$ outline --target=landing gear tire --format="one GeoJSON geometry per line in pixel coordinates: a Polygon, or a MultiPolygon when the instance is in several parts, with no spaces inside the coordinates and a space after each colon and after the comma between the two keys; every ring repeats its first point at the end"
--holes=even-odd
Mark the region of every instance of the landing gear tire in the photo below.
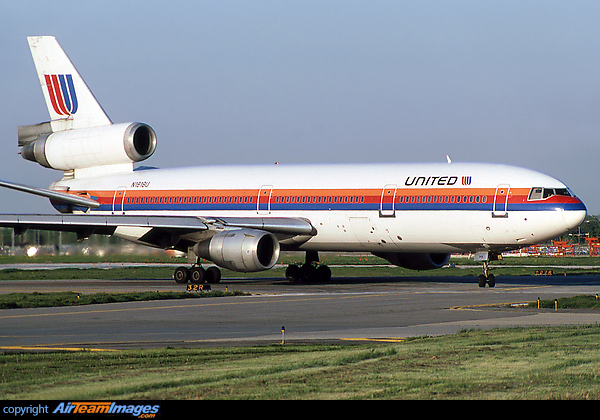
{"type": "Polygon", "coordinates": [[[215,284],[220,282],[221,278],[221,272],[219,268],[215,266],[212,266],[205,270],[204,268],[198,265],[196,265],[189,269],[183,266],[176,268],[173,275],[175,282],[179,284],[185,284],[189,281],[193,284],[199,284],[208,283],[215,284]]]}
{"type": "Polygon", "coordinates": [[[215,284],[220,282],[221,276],[221,272],[218,267],[214,266],[212,266],[207,269],[206,270],[206,274],[205,278],[207,283],[211,284],[215,284]]]}
{"type": "Polygon", "coordinates": [[[481,288],[485,287],[487,280],[486,276],[484,274],[480,274],[478,277],[478,284],[481,288]]]}
{"type": "Polygon", "coordinates": [[[310,264],[304,264],[301,269],[302,273],[302,281],[309,283],[315,282],[317,279],[317,269],[314,265],[310,264]]]}
{"type": "Polygon", "coordinates": [[[321,282],[325,283],[330,281],[331,277],[331,269],[326,265],[320,265],[317,269],[317,279],[321,282]]]}
{"type": "Polygon", "coordinates": [[[176,283],[181,284],[186,284],[188,281],[190,277],[190,270],[186,267],[177,267],[175,271],[173,276],[174,278],[176,283]]]}
{"type": "Polygon", "coordinates": [[[495,285],[495,277],[493,274],[489,274],[487,277],[483,274],[482,274],[478,276],[478,281],[479,287],[481,287],[482,288],[486,286],[486,282],[492,289],[495,285]]]}
{"type": "Polygon", "coordinates": [[[285,275],[288,281],[294,283],[298,282],[309,283],[316,283],[314,282],[324,283],[329,282],[331,278],[331,269],[326,265],[315,266],[312,264],[306,264],[299,266],[296,264],[292,264],[287,267],[285,275]]]}
{"type": "Polygon", "coordinates": [[[296,264],[290,264],[286,270],[286,279],[291,282],[298,282],[313,283],[317,282],[324,283],[328,282],[331,278],[331,270],[326,264],[319,265],[318,263],[319,259],[317,251],[307,251],[305,263],[300,266],[296,264]]]}
{"type": "Polygon", "coordinates": [[[203,284],[205,280],[206,275],[206,271],[202,267],[198,266],[195,266],[191,268],[190,273],[190,282],[193,284],[203,284]]]}
{"type": "Polygon", "coordinates": [[[286,279],[291,282],[298,282],[301,280],[302,276],[302,271],[299,266],[295,264],[292,264],[287,267],[286,272],[286,279]]]}

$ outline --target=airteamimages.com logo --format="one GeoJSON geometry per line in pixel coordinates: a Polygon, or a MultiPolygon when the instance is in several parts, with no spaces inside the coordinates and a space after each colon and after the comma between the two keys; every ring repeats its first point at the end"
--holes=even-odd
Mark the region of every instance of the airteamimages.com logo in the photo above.
{"type": "Polygon", "coordinates": [[[17,417],[44,417],[49,414],[54,417],[58,415],[74,415],[78,416],[85,415],[111,415],[111,417],[117,415],[124,415],[142,419],[147,418],[156,418],[160,413],[161,405],[157,404],[137,404],[130,402],[90,402],[60,402],[51,404],[9,405],[5,405],[2,410],[4,415],[11,415],[17,417]]]}
{"type": "Polygon", "coordinates": [[[135,404],[111,402],[61,402],[52,412],[52,414],[128,414],[138,418],[153,418],[160,412],[160,405],[154,404],[135,404]]]}

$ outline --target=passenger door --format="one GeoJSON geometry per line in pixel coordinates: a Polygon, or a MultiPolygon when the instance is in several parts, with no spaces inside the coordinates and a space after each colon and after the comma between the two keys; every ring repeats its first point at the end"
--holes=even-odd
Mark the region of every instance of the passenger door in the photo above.
{"type": "Polygon", "coordinates": [[[380,203],[380,209],[379,213],[380,217],[395,217],[395,198],[397,190],[397,184],[386,184],[382,191],[380,203]]]}
{"type": "Polygon", "coordinates": [[[493,209],[492,213],[492,217],[504,218],[508,217],[508,209],[507,207],[510,188],[509,184],[501,184],[497,186],[494,197],[493,209]]]}
{"type": "Polygon", "coordinates": [[[257,208],[257,214],[270,214],[270,202],[273,188],[272,185],[265,185],[260,188],[258,197],[257,208]]]}
{"type": "Polygon", "coordinates": [[[112,214],[124,214],[124,203],[126,192],[127,187],[122,186],[117,188],[113,197],[113,205],[112,214]]]}

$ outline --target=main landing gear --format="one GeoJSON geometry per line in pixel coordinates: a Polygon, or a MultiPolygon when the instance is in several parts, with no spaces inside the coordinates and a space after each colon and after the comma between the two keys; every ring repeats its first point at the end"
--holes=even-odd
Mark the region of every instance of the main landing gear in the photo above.
{"type": "Polygon", "coordinates": [[[331,270],[326,264],[318,264],[319,259],[317,251],[307,251],[304,265],[290,264],[286,270],[286,279],[291,282],[300,282],[311,283],[315,282],[326,283],[331,279],[331,270]]]}
{"type": "Polygon", "coordinates": [[[493,253],[483,252],[475,254],[475,261],[483,261],[483,269],[484,273],[478,276],[478,283],[479,287],[485,287],[487,282],[489,287],[495,287],[495,276],[489,272],[491,269],[489,265],[490,261],[495,261],[500,259],[499,254],[493,253]]]}
{"type": "Polygon", "coordinates": [[[185,284],[189,281],[193,284],[201,284],[205,283],[214,284],[219,283],[221,278],[221,272],[219,268],[215,266],[212,266],[205,269],[198,263],[189,268],[182,266],[176,268],[173,275],[176,283],[181,284],[185,284]]]}

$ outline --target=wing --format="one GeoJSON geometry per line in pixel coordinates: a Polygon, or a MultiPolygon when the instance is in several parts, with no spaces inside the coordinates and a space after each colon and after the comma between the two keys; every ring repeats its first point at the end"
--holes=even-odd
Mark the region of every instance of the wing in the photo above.
{"type": "Polygon", "coordinates": [[[0,180],[0,187],[7,188],[35,195],[46,197],[52,201],[88,208],[97,208],[100,206],[98,202],[90,198],[82,196],[78,196],[64,192],[28,186],[0,180]]]}
{"type": "Polygon", "coordinates": [[[188,247],[211,237],[218,231],[247,228],[265,231],[272,233],[282,240],[297,236],[309,237],[316,235],[316,230],[309,221],[300,218],[228,217],[160,216],[106,215],[72,214],[49,215],[33,214],[2,214],[0,218],[0,226],[13,228],[16,234],[20,234],[29,229],[74,232],[81,241],[93,234],[113,235],[117,232],[131,240],[147,245],[166,249],[171,248],[187,251],[188,247]]]}

